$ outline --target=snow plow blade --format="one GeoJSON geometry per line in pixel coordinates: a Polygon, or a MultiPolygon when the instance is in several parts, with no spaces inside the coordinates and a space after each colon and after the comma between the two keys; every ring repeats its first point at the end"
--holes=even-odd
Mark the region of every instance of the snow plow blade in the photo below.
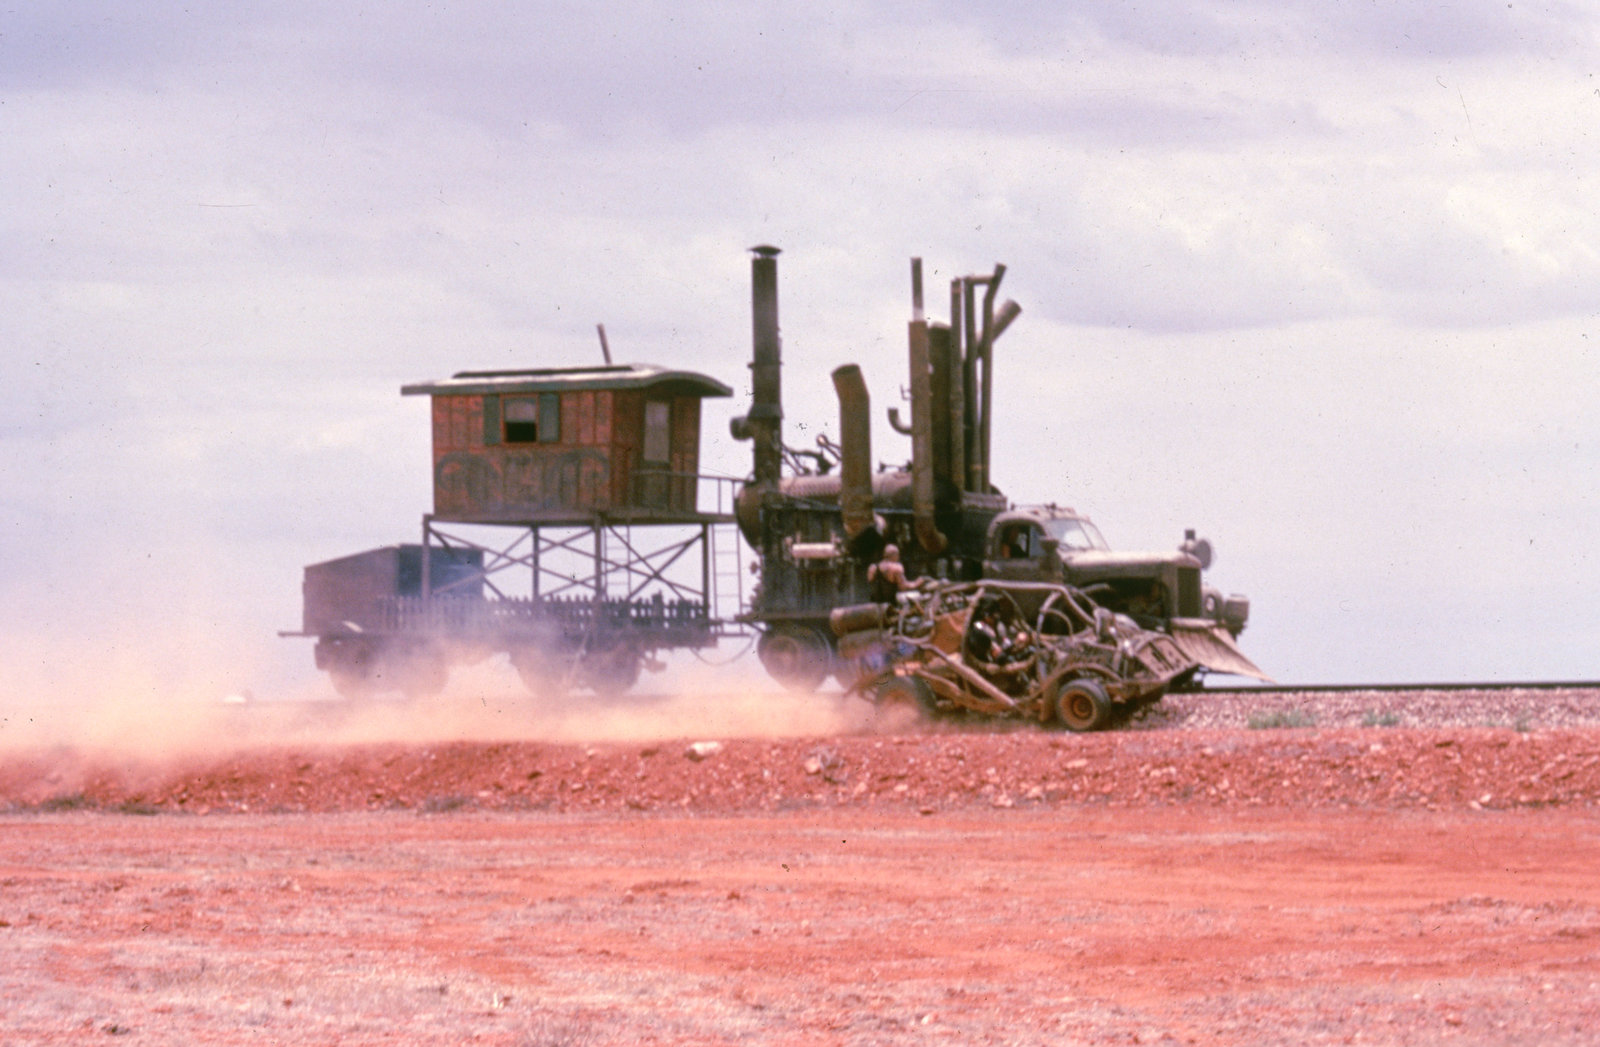
{"type": "Polygon", "coordinates": [[[1207,669],[1215,672],[1250,677],[1269,683],[1274,682],[1244,654],[1239,649],[1225,628],[1212,622],[1173,620],[1170,627],[1172,638],[1185,655],[1207,669]]]}

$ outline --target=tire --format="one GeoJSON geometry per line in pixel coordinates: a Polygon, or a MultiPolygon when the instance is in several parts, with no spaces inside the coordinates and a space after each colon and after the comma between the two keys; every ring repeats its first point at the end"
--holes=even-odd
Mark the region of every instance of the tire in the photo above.
{"type": "Polygon", "coordinates": [[[1108,726],[1114,717],[1115,708],[1101,684],[1092,679],[1081,678],[1062,682],[1057,689],[1053,702],[1058,720],[1068,729],[1075,732],[1096,731],[1108,726]]]}
{"type": "Polygon", "coordinates": [[[833,655],[831,647],[818,631],[808,626],[785,624],[776,626],[763,633],[757,645],[757,654],[769,675],[788,690],[803,693],[814,691],[833,670],[833,655]]]}
{"type": "Polygon", "coordinates": [[[881,732],[891,732],[912,729],[926,724],[935,714],[935,696],[928,684],[914,676],[897,676],[891,678],[878,687],[874,696],[874,727],[881,732]]]}
{"type": "Polygon", "coordinates": [[[390,651],[381,656],[378,668],[378,676],[385,688],[397,690],[408,699],[415,700],[437,696],[445,689],[449,678],[449,664],[442,653],[428,646],[419,646],[390,651]]]}
{"type": "Polygon", "coordinates": [[[643,660],[639,652],[626,642],[604,650],[591,652],[582,659],[578,667],[578,677],[581,683],[601,697],[611,698],[623,695],[635,685],[640,675],[643,660]]]}
{"type": "Polygon", "coordinates": [[[315,653],[316,665],[327,672],[335,692],[347,700],[358,701],[370,699],[382,690],[381,686],[374,678],[379,656],[375,645],[361,640],[339,639],[319,640],[315,653]]]}
{"type": "Polygon", "coordinates": [[[527,646],[511,649],[510,660],[526,690],[533,696],[541,698],[564,698],[566,677],[561,659],[538,646],[527,646]]]}
{"type": "Polygon", "coordinates": [[[336,693],[341,697],[350,701],[359,701],[372,698],[378,691],[364,670],[357,668],[336,667],[328,670],[330,681],[336,693]]]}

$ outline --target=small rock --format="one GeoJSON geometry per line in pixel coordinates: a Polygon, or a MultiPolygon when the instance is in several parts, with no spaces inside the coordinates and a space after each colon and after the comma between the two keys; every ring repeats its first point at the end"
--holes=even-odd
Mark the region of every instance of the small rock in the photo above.
{"type": "Polygon", "coordinates": [[[698,762],[706,759],[721,752],[724,747],[723,743],[715,741],[703,741],[690,744],[686,749],[684,754],[688,759],[698,762]]]}

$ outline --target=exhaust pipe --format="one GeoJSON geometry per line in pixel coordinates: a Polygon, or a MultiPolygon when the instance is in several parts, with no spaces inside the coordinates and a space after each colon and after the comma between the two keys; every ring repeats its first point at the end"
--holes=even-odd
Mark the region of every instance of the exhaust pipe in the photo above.
{"type": "Polygon", "coordinates": [[[781,475],[782,453],[781,341],[779,329],[776,257],[781,249],[767,245],[752,247],[752,405],[749,414],[731,420],[730,431],[735,439],[753,441],[753,482],[756,487],[775,487],[781,475]]]}
{"type": "Polygon", "coordinates": [[[1009,299],[996,310],[994,300],[1006,270],[1006,266],[997,264],[993,273],[987,277],[970,276],[962,279],[965,309],[965,335],[964,378],[967,386],[963,403],[966,462],[968,474],[967,490],[977,493],[990,493],[993,374],[993,344],[1021,313],[1021,307],[1009,299]],[[980,310],[975,298],[975,288],[980,285],[986,288],[980,310]]]}
{"type": "Polygon", "coordinates": [[[860,535],[875,526],[871,482],[871,438],[870,397],[859,365],[849,364],[835,369],[831,374],[840,408],[840,503],[844,532],[852,546],[860,535]]]}
{"type": "Polygon", "coordinates": [[[967,397],[967,379],[963,353],[962,282],[958,279],[951,281],[951,307],[948,336],[944,347],[946,355],[943,366],[947,376],[948,398],[944,409],[948,446],[947,479],[957,491],[966,491],[968,486],[967,415],[965,406],[967,397]]]}
{"type": "Polygon", "coordinates": [[[935,482],[933,400],[929,329],[923,307],[921,258],[912,258],[913,315],[908,334],[912,408],[912,484],[913,526],[920,545],[929,555],[936,556],[944,552],[948,544],[946,536],[938,530],[935,521],[935,482]]]}

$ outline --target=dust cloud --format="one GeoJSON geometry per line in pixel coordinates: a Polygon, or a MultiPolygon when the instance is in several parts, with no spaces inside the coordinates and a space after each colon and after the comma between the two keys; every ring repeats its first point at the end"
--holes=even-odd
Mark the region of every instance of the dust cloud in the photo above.
{"type": "Polygon", "coordinates": [[[338,697],[325,677],[311,674],[278,686],[251,687],[249,681],[270,677],[270,671],[242,660],[219,658],[210,666],[192,650],[157,650],[146,637],[142,647],[100,652],[101,657],[70,662],[38,657],[9,661],[14,665],[54,663],[65,668],[16,676],[0,701],[0,760],[10,753],[54,751],[147,765],[253,749],[477,741],[534,741],[588,743],[824,736],[867,729],[868,703],[834,689],[810,694],[788,693],[766,677],[755,657],[732,646],[707,653],[705,662],[680,653],[659,673],[645,673],[630,693],[608,699],[585,692],[531,694],[503,656],[453,669],[448,687],[437,697],[405,700],[397,695],[355,700],[338,697]]]}

